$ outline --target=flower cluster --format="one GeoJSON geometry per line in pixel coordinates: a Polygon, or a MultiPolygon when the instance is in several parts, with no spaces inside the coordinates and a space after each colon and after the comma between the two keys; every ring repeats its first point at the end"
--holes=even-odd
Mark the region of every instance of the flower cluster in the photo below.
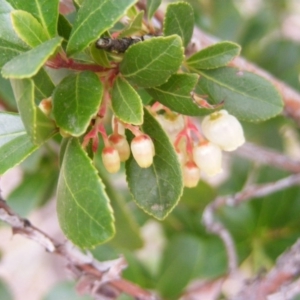
{"type": "Polygon", "coordinates": [[[141,168],[147,168],[151,166],[153,162],[153,158],[155,153],[154,145],[151,138],[147,135],[143,133],[138,130],[133,130],[136,135],[131,142],[130,146],[124,134],[124,128],[122,124],[115,120],[114,125],[114,133],[108,137],[108,142],[104,148],[102,152],[102,160],[105,167],[107,171],[111,173],[115,173],[119,171],[121,162],[125,162],[130,156],[130,150],[137,163],[141,168]]]}
{"type": "Polygon", "coordinates": [[[232,151],[242,145],[245,141],[243,130],[239,121],[225,110],[220,110],[209,115],[204,118],[201,124],[202,135],[198,129],[187,116],[186,121],[182,122],[181,115],[170,117],[168,113],[164,115],[159,115],[158,120],[174,142],[175,148],[182,168],[184,183],[186,187],[195,187],[198,183],[201,171],[209,176],[214,176],[222,171],[222,151],[232,151]],[[172,125],[173,131],[169,129],[172,125]]]}

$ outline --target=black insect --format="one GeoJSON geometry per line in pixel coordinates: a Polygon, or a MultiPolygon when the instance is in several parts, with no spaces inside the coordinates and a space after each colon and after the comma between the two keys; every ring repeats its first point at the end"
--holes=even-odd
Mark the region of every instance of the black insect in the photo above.
{"type": "Polygon", "coordinates": [[[96,46],[98,49],[102,49],[110,52],[123,53],[132,45],[137,43],[148,39],[152,37],[154,37],[150,35],[143,35],[145,36],[135,37],[127,37],[118,39],[114,39],[105,37],[101,38],[96,41],[96,46]]]}

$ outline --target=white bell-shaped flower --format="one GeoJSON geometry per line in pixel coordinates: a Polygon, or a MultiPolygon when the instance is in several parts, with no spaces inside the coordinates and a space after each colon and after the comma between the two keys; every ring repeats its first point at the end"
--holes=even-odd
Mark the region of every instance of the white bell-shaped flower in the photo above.
{"type": "Polygon", "coordinates": [[[196,164],[194,162],[190,161],[188,161],[183,167],[183,178],[184,186],[190,188],[196,187],[200,179],[200,171],[196,164]]]}
{"type": "Polygon", "coordinates": [[[102,152],[102,159],[104,166],[108,172],[113,173],[115,173],[119,171],[120,167],[120,157],[117,150],[113,147],[105,147],[102,152]]]}
{"type": "Polygon", "coordinates": [[[143,135],[137,136],[132,140],[131,145],[131,149],[133,156],[137,163],[141,168],[147,168],[151,166],[153,162],[153,157],[155,154],[154,145],[151,138],[148,135],[144,134],[143,135]]]}
{"type": "Polygon", "coordinates": [[[118,134],[113,134],[109,136],[109,141],[118,152],[120,157],[121,162],[123,162],[127,160],[129,158],[130,154],[130,149],[129,144],[125,136],[118,134]]]}
{"type": "Polygon", "coordinates": [[[235,117],[231,115],[225,110],[221,110],[214,113],[204,118],[201,125],[204,136],[211,142],[219,146],[222,150],[227,151],[232,151],[236,149],[244,143],[245,141],[243,130],[241,125],[239,121],[235,117]]]}
{"type": "Polygon", "coordinates": [[[213,143],[209,142],[205,142],[198,145],[193,148],[193,157],[194,161],[200,170],[210,176],[216,175],[222,171],[222,152],[220,148],[220,147],[213,143]]]}

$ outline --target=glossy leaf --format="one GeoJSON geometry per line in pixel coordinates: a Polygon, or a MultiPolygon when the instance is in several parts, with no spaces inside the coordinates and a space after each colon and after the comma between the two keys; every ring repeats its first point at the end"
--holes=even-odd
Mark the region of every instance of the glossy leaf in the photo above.
{"type": "Polygon", "coordinates": [[[76,138],[71,138],[69,141],[65,151],[58,182],[57,195],[57,210],[59,222],[62,229],[67,238],[71,240],[74,244],[82,248],[91,248],[112,238],[115,232],[113,222],[114,220],[112,210],[102,182],[97,173],[91,161],[76,138]]]}
{"type": "Polygon", "coordinates": [[[143,123],[143,105],[138,93],[135,90],[126,80],[120,76],[118,76],[114,83],[111,96],[112,100],[112,108],[116,116],[123,122],[135,125],[139,125],[143,123]]]}
{"type": "Polygon", "coordinates": [[[171,35],[176,34],[180,36],[183,42],[184,47],[187,46],[192,36],[194,27],[194,14],[192,6],[186,2],[174,2],[176,3],[169,4],[165,15],[164,24],[164,35],[167,36],[171,35]]]}
{"type": "Polygon", "coordinates": [[[157,283],[157,287],[163,296],[169,299],[178,299],[180,294],[184,288],[193,277],[193,274],[196,270],[197,263],[201,256],[203,250],[199,241],[191,235],[183,234],[177,236],[170,241],[166,248],[164,252],[160,269],[159,279],[157,283]]]}
{"type": "Polygon", "coordinates": [[[158,87],[147,89],[147,92],[152,96],[154,100],[158,101],[164,105],[177,112],[183,114],[193,116],[202,115],[207,113],[207,109],[201,108],[195,103],[193,101],[191,97],[191,93],[195,86],[198,80],[198,76],[195,74],[173,74],[166,83],[158,87]]]}
{"type": "Polygon", "coordinates": [[[16,9],[26,11],[34,15],[42,25],[47,32],[49,38],[52,38],[56,36],[57,29],[58,13],[59,0],[37,0],[33,1],[15,0],[7,0],[16,9]]]}
{"type": "Polygon", "coordinates": [[[130,36],[135,34],[136,33],[141,31],[142,27],[142,23],[144,15],[144,11],[140,11],[135,17],[129,25],[120,33],[119,38],[130,36]]]}
{"type": "Polygon", "coordinates": [[[0,73],[0,97],[3,102],[5,105],[5,106],[9,108],[8,110],[11,111],[16,111],[16,103],[13,92],[11,86],[10,82],[8,79],[4,79],[0,73]]]}
{"type": "Polygon", "coordinates": [[[62,41],[62,38],[56,37],[40,45],[35,48],[30,50],[15,57],[4,65],[2,69],[2,76],[5,78],[14,78],[16,79],[29,78],[35,75],[48,59],[52,55],[54,54],[56,50],[60,45],[62,41]]]}
{"type": "Polygon", "coordinates": [[[39,45],[48,40],[48,36],[46,31],[33,15],[25,11],[20,10],[16,10],[11,13],[12,22],[14,29],[20,38],[29,46],[33,48],[39,45]]]}
{"type": "Polygon", "coordinates": [[[72,27],[71,23],[70,23],[64,15],[60,14],[59,13],[58,24],[58,28],[57,28],[59,36],[63,37],[66,40],[68,40],[71,33],[72,27]]]}
{"type": "Polygon", "coordinates": [[[160,85],[167,81],[170,76],[178,70],[183,59],[183,49],[181,39],[177,36],[173,35],[168,37],[155,37],[145,41],[132,45],[125,53],[124,58],[120,65],[120,70],[126,79],[139,86],[144,87],[151,87],[160,85]]]}
{"type": "Polygon", "coordinates": [[[41,68],[37,74],[32,78],[34,82],[35,94],[35,100],[41,100],[50,97],[55,87],[54,84],[51,79],[47,72],[43,69],[45,68],[41,68]]]}
{"type": "Polygon", "coordinates": [[[32,143],[30,138],[27,134],[23,124],[19,115],[16,114],[0,112],[0,174],[4,173],[9,169],[15,166],[20,163],[28,156],[38,148],[32,143]]]}
{"type": "Polygon", "coordinates": [[[160,220],[165,218],[172,210],[176,205],[182,193],[183,187],[181,170],[176,153],[168,137],[161,127],[151,114],[146,109],[145,111],[143,129],[145,133],[149,135],[152,139],[155,147],[155,153],[153,164],[148,168],[140,168],[132,156],[130,158],[126,163],[126,175],[131,194],[138,205],[147,213],[160,220]]]}
{"type": "Polygon", "coordinates": [[[34,88],[34,82],[30,79],[24,79],[22,80],[11,80],[12,85],[14,93],[17,103],[19,112],[27,132],[31,138],[34,144],[38,145],[42,143],[54,134],[56,130],[54,123],[42,113],[35,103],[34,88]]]}
{"type": "Polygon", "coordinates": [[[68,55],[72,55],[77,53],[83,50],[91,43],[97,40],[98,37],[110,28],[124,15],[128,8],[137,2],[137,0],[124,0],[120,1],[116,0],[104,0],[99,2],[99,0],[85,0],[82,4],[78,12],[71,34],[67,48],[68,55]]]}
{"type": "Polygon", "coordinates": [[[192,70],[194,69],[198,70],[205,69],[212,69],[222,67],[227,65],[233,59],[240,54],[241,49],[239,45],[234,43],[225,41],[226,42],[221,42],[208,47],[198,52],[193,55],[187,60],[187,64],[192,70]]]}
{"type": "Polygon", "coordinates": [[[275,116],[281,112],[283,107],[283,103],[280,95],[274,86],[267,80],[253,73],[237,70],[239,69],[225,67],[217,69],[198,72],[201,76],[196,89],[197,94],[201,94],[208,95],[211,103],[216,104],[224,101],[224,109],[242,120],[249,121],[262,121],[275,116]]]}
{"type": "Polygon", "coordinates": [[[92,44],[90,48],[90,52],[95,62],[104,67],[110,68],[111,66],[110,62],[108,58],[107,51],[104,51],[106,50],[96,48],[95,44],[92,44]]]}
{"type": "Polygon", "coordinates": [[[147,3],[147,17],[149,21],[153,16],[156,11],[160,5],[162,1],[163,0],[148,0],[147,3]]]}
{"type": "Polygon", "coordinates": [[[56,88],[53,94],[53,115],[56,121],[57,125],[67,133],[74,136],[81,136],[87,129],[91,120],[97,113],[101,102],[103,91],[103,87],[97,75],[89,71],[85,71],[80,73],[70,75],[64,78],[56,88]]]}
{"type": "Polygon", "coordinates": [[[18,37],[13,28],[11,20],[10,14],[14,9],[4,0],[0,0],[0,29],[1,27],[0,34],[0,68],[7,62],[24,51],[29,49],[23,41],[18,37]]]}

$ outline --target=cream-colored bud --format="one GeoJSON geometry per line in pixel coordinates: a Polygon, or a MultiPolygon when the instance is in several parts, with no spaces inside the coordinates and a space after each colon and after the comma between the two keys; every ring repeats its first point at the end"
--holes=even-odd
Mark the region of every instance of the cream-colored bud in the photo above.
{"type": "Polygon", "coordinates": [[[103,164],[106,169],[109,173],[115,173],[119,171],[120,167],[120,158],[117,150],[113,147],[105,147],[102,152],[102,158],[103,164]]]}
{"type": "Polygon", "coordinates": [[[183,167],[183,176],[184,186],[190,188],[196,187],[200,179],[200,171],[196,164],[194,162],[188,161],[183,167]]]}
{"type": "Polygon", "coordinates": [[[118,134],[113,134],[109,136],[109,140],[113,147],[118,151],[120,158],[121,162],[123,162],[127,160],[129,158],[130,154],[130,149],[129,144],[125,136],[118,134]]]}
{"type": "Polygon", "coordinates": [[[151,138],[148,135],[144,134],[143,135],[137,136],[132,140],[131,145],[131,150],[134,158],[138,164],[141,168],[147,168],[152,165],[153,161],[153,157],[155,154],[154,145],[151,138]]]}
{"type": "Polygon", "coordinates": [[[210,115],[205,117],[201,125],[203,133],[208,140],[217,145],[224,151],[232,151],[236,149],[244,143],[245,141],[243,130],[241,125],[239,121],[235,117],[231,115],[225,110],[220,110],[220,111],[213,113],[210,115]]]}
{"type": "Polygon", "coordinates": [[[194,161],[199,168],[199,169],[205,173],[210,176],[216,175],[222,171],[222,152],[219,146],[216,145],[210,142],[206,142],[201,144],[194,147],[193,150],[193,157],[194,161]]]}
{"type": "Polygon", "coordinates": [[[49,116],[51,114],[52,110],[52,102],[51,98],[46,98],[48,99],[43,99],[38,106],[43,113],[47,116],[49,116]]]}

